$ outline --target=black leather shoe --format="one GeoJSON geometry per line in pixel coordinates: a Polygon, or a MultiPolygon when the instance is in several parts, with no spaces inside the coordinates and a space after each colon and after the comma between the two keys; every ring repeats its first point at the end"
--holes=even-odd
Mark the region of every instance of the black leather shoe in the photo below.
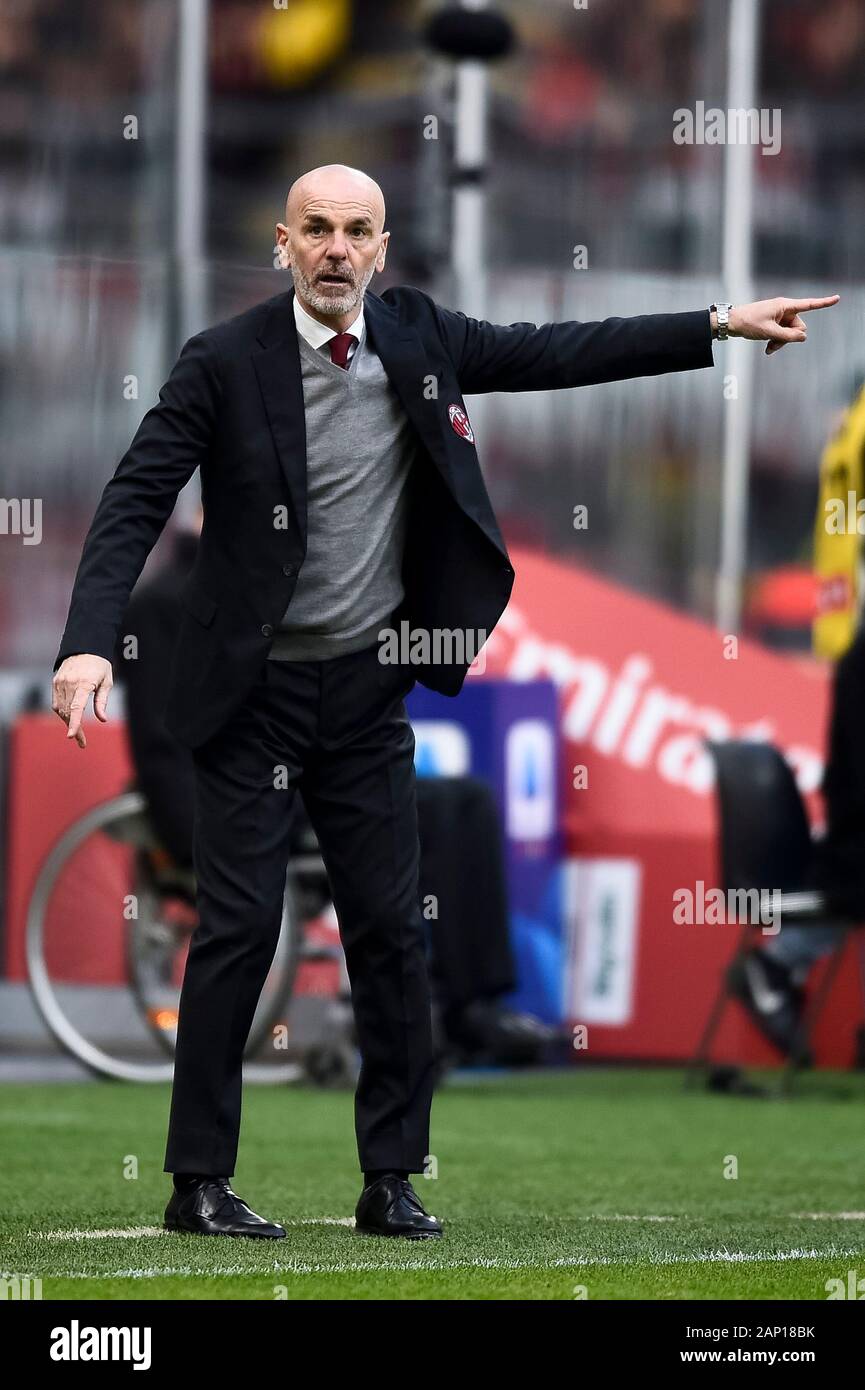
{"type": "Polygon", "coordinates": [[[394,1236],[410,1239],[438,1238],[442,1236],[442,1225],[426,1212],[409,1181],[393,1175],[386,1175],[363,1190],[356,1209],[356,1232],[361,1235],[394,1236]]]}
{"type": "MultiPolygon", "coordinates": [[[[458,1049],[464,1062],[487,1062],[504,1066],[541,1065],[549,1048],[560,1039],[560,1033],[529,1014],[516,1012],[505,1008],[495,1001],[478,1000],[471,1003],[446,1020],[449,1041],[458,1049]]],[[[568,1035],[569,1045],[573,1039],[568,1035]]]]}
{"type": "Polygon", "coordinates": [[[204,1177],[186,1192],[174,1191],[165,1211],[164,1229],[204,1235],[245,1236],[261,1239],[282,1239],[287,1234],[282,1226],[268,1221],[254,1213],[233,1191],[227,1177],[204,1177]]]}

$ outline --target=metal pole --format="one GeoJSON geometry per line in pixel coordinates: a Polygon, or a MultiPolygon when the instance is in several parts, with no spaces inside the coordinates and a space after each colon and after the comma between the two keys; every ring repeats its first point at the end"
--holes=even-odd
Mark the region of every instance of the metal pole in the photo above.
{"type": "MultiPolygon", "coordinates": [[[[716,622],[723,633],[737,632],[740,623],[743,579],[745,574],[754,346],[741,339],[731,339],[726,346],[725,379],[730,383],[730,400],[725,394],[720,553],[716,595],[716,622]]],[[[752,263],[753,223],[754,147],[749,143],[730,143],[725,144],[722,279],[725,295],[737,302],[748,302],[754,298],[752,263]]],[[[755,108],[760,0],[731,0],[729,21],[727,103],[728,111],[755,108]]]]}
{"type": "MultiPolygon", "coordinates": [[[[485,238],[486,216],[484,181],[487,161],[488,64],[475,60],[463,60],[456,64],[455,90],[454,189],[452,229],[452,262],[459,307],[470,316],[482,318],[485,302],[486,252],[485,238]]],[[[464,0],[464,8],[478,10],[486,8],[487,0],[464,0]]]]}
{"type": "MultiPolygon", "coordinates": [[[[486,194],[485,186],[488,152],[488,126],[489,64],[478,60],[464,59],[456,64],[455,80],[454,181],[451,256],[457,308],[476,320],[485,318],[487,300],[486,194]]],[[[489,402],[486,396],[473,397],[470,409],[471,419],[476,439],[483,440],[489,402]]],[[[486,8],[488,0],[463,0],[464,8],[478,10],[486,8]]]]}
{"type": "Polygon", "coordinates": [[[180,0],[179,19],[175,148],[174,243],[178,295],[177,324],[181,343],[204,326],[206,319],[204,189],[208,38],[208,0],[180,0]]]}
{"type": "MultiPolygon", "coordinates": [[[[172,343],[168,346],[172,359],[180,345],[206,325],[207,309],[205,207],[205,135],[208,59],[208,0],[180,0],[178,44],[174,174],[174,212],[173,279],[174,298],[172,343]]],[[[175,517],[180,526],[190,525],[200,501],[200,480],[197,475],[182,491],[176,504],[175,517]]]]}

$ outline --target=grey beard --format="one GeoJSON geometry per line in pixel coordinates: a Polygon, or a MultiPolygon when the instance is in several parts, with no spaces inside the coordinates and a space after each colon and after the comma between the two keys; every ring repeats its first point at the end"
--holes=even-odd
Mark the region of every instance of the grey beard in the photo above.
{"type": "Polygon", "coordinates": [[[320,293],[313,282],[296,267],[292,271],[294,283],[308,303],[318,312],[333,317],[344,315],[358,308],[365,292],[375,272],[373,265],[364,275],[360,284],[346,284],[346,293],[336,296],[320,293]]]}

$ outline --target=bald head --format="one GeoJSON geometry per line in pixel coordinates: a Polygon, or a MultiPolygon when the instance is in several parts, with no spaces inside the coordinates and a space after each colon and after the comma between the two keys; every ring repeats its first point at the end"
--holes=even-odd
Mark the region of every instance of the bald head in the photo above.
{"type": "Polygon", "coordinates": [[[342,164],[328,164],[302,174],[292,185],[286,198],[286,223],[291,227],[294,219],[300,219],[310,206],[316,207],[323,204],[358,212],[362,211],[371,218],[378,233],[383,232],[385,217],[385,205],[383,193],[376,181],[362,171],[342,164]]]}
{"type": "Polygon", "coordinates": [[[285,223],[276,225],[276,235],[280,264],[292,271],[297,299],[308,312],[340,333],[350,326],[358,314],[366,288],[375,273],[384,269],[389,233],[384,231],[385,205],[381,187],[364,172],[344,165],[332,164],[313,169],[298,178],[287,193],[285,223]]]}

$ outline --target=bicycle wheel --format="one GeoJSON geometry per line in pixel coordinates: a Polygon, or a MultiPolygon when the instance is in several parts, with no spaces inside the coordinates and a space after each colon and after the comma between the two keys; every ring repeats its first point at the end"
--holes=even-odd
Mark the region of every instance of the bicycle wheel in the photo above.
{"type": "MultiPolygon", "coordinates": [[[[45,860],[36,881],[27,914],[26,947],[29,982],[35,1003],[55,1039],[96,1074],[134,1081],[166,1081],[174,1068],[165,1053],[173,1051],[173,1034],[148,1015],[150,978],[143,966],[159,957],[153,943],[162,934],[162,963],[182,964],[191,931],[161,921],[159,904],[135,871],[141,860],[141,843],[147,844],[145,800],[138,792],[128,792],[92,809],[62,835],[45,860]],[[83,935],[76,930],[83,910],[88,913],[88,931],[83,935]]],[[[270,983],[256,1015],[257,1046],[290,996],[300,947],[301,925],[289,899],[270,983]]],[[[293,1062],[244,1067],[246,1077],[254,1081],[283,1082],[296,1079],[300,1070],[293,1062]]],[[[180,978],[174,975],[171,996],[162,998],[167,1011],[179,1000],[180,978]]]]}
{"type": "MultiPolygon", "coordinates": [[[[135,914],[127,924],[127,959],[129,980],[142,1017],[162,1049],[172,1056],[175,1049],[181,987],[190,941],[198,920],[195,904],[188,894],[159,883],[146,850],[135,854],[135,914]]],[[[274,958],[261,992],[244,1053],[250,1058],[258,1051],[290,997],[297,969],[301,930],[290,873],[286,879],[282,919],[274,958]]]]}

